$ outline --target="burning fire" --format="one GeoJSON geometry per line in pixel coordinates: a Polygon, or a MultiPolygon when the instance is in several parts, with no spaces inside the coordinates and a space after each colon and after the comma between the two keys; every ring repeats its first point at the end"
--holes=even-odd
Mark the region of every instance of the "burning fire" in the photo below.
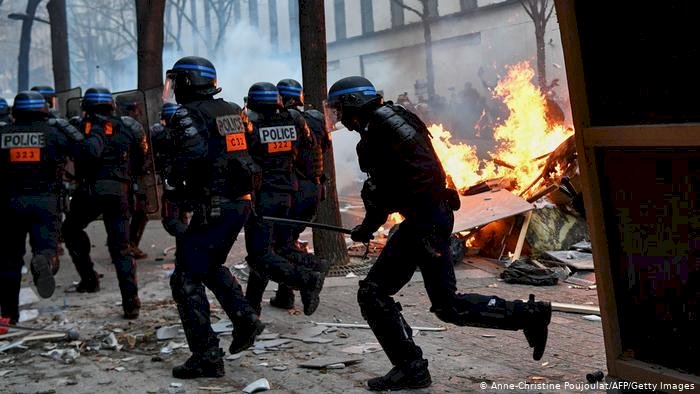
{"type": "MultiPolygon", "coordinates": [[[[440,124],[434,124],[429,127],[434,148],[449,178],[458,190],[463,190],[484,180],[506,177],[515,180],[514,193],[524,193],[526,197],[534,194],[543,179],[539,179],[546,156],[573,134],[573,129],[562,124],[552,124],[547,121],[545,96],[532,82],[535,72],[526,61],[508,67],[507,76],[498,82],[494,93],[509,109],[509,117],[494,129],[494,137],[498,143],[497,152],[489,152],[491,160],[484,161],[477,158],[476,147],[451,141],[452,134],[440,124]]],[[[388,223],[395,224],[402,222],[404,218],[398,212],[389,216],[388,223]]],[[[467,243],[472,242],[473,236],[467,243]]]]}
{"type": "Polygon", "coordinates": [[[504,177],[516,179],[514,192],[519,193],[529,187],[528,194],[534,193],[539,182],[538,178],[542,171],[542,165],[547,155],[573,134],[573,129],[561,124],[549,124],[546,115],[546,101],[542,91],[532,83],[535,73],[527,61],[508,67],[507,76],[498,82],[494,94],[508,107],[510,115],[504,122],[495,128],[494,137],[498,143],[497,152],[488,152],[492,159],[488,161],[478,160],[475,147],[461,143],[451,143],[452,134],[440,125],[433,125],[428,128],[433,138],[433,146],[445,170],[458,190],[462,190],[483,180],[504,177]]]}

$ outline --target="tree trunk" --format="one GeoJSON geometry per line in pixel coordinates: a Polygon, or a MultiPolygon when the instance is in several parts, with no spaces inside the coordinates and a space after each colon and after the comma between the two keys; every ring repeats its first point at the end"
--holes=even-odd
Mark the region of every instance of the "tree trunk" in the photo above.
{"type": "Polygon", "coordinates": [[[428,102],[433,102],[435,95],[435,81],[432,46],[432,35],[430,23],[431,23],[431,17],[429,17],[427,8],[424,8],[424,16],[422,21],[424,30],[425,51],[426,59],[426,68],[427,86],[428,102]]]}
{"type": "MultiPolygon", "coordinates": [[[[322,110],[327,91],[327,69],[324,2],[316,0],[299,0],[299,16],[300,46],[302,65],[303,83],[307,107],[322,110]]],[[[326,199],[320,205],[316,217],[319,222],[338,226],[342,225],[335,179],[335,169],[332,144],[324,157],[324,166],[328,184],[326,199]]],[[[329,261],[333,265],[341,265],[350,263],[344,236],[339,233],[313,229],[313,242],[315,253],[329,261]]]]}
{"type": "Polygon", "coordinates": [[[69,56],[67,23],[66,10],[66,0],[50,0],[47,5],[50,22],[51,34],[51,45],[53,69],[54,81],[54,87],[56,91],[63,91],[71,88],[71,82],[69,56]]]}
{"type": "Polygon", "coordinates": [[[30,59],[29,57],[31,45],[31,34],[36,10],[41,0],[28,0],[25,14],[26,16],[22,19],[22,23],[20,41],[20,47],[18,59],[18,91],[29,90],[29,75],[30,59]]]}
{"type": "Polygon", "coordinates": [[[548,89],[546,74],[546,66],[545,43],[545,27],[539,28],[536,25],[535,32],[536,37],[537,57],[537,61],[538,83],[542,92],[546,92],[548,89]]]}
{"type": "Polygon", "coordinates": [[[162,71],[163,67],[162,57],[164,40],[164,24],[165,0],[135,0],[136,8],[138,47],[137,51],[138,67],[138,89],[144,90],[162,85],[163,81],[162,71]]]}

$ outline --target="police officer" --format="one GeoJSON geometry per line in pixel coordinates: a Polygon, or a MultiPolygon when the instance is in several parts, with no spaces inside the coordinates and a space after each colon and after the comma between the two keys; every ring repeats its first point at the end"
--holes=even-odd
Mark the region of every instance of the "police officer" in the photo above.
{"type": "Polygon", "coordinates": [[[208,287],[215,295],[234,325],[233,339],[228,351],[236,353],[250,346],[264,327],[255,311],[246,300],[239,284],[224,264],[229,252],[252,209],[252,192],[259,177],[259,169],[248,154],[240,107],[213,97],[222,90],[216,86],[216,70],[208,60],[198,57],[186,57],[177,61],[167,73],[163,97],[169,102],[176,100],[182,107],[176,110],[171,119],[173,148],[175,153],[164,186],[168,202],[179,209],[192,210],[193,215],[188,225],[177,221],[178,214],[165,212],[164,217],[170,221],[164,224],[167,230],[176,236],[176,267],[170,281],[172,291],[192,355],[185,363],[172,369],[175,378],[219,377],[224,375],[223,353],[219,347],[219,340],[211,329],[209,305],[204,286],[208,287]]]}
{"type": "Polygon", "coordinates": [[[260,312],[262,297],[269,279],[300,289],[305,315],[311,315],[316,310],[328,265],[324,260],[320,266],[314,266],[312,261],[301,261],[295,264],[275,252],[275,243],[279,238],[278,227],[269,222],[262,220],[262,216],[269,216],[286,218],[292,203],[292,196],[298,189],[297,179],[294,169],[294,163],[300,147],[310,143],[310,132],[300,112],[283,108],[280,95],[275,85],[265,82],[260,82],[250,86],[247,103],[248,141],[249,150],[253,158],[262,168],[262,183],[260,189],[256,194],[256,206],[255,215],[246,225],[245,230],[247,258],[251,271],[245,295],[253,306],[260,312]]]}
{"type": "Polygon", "coordinates": [[[0,126],[4,126],[10,123],[10,108],[7,102],[4,98],[0,98],[0,126]]]}
{"type": "Polygon", "coordinates": [[[44,86],[35,86],[31,88],[31,90],[39,93],[43,96],[46,101],[48,105],[50,117],[54,117],[59,118],[62,117],[58,111],[57,104],[57,96],[54,88],[50,86],[44,86]]]}
{"type": "Polygon", "coordinates": [[[370,326],[393,366],[388,375],[368,380],[369,390],[391,390],[426,387],[431,384],[427,361],[423,357],[421,349],[413,342],[411,329],[403,318],[400,305],[392,298],[411,278],[417,265],[421,271],[432,306],[431,311],[443,321],[461,326],[473,326],[512,330],[523,329],[536,361],[540,359],[545,348],[552,306],[547,302],[535,302],[533,294],[528,301],[507,301],[494,296],[457,293],[454,271],[450,258],[449,241],[453,226],[453,211],[459,208],[459,197],[454,190],[446,189],[446,176],[432,145],[427,127],[416,115],[390,103],[384,103],[369,80],[361,77],[347,77],[336,82],[329,90],[329,104],[338,119],[349,129],[360,133],[361,139],[357,146],[360,168],[369,175],[361,192],[366,211],[363,222],[353,229],[351,236],[354,241],[367,242],[392,212],[398,212],[406,218],[389,240],[365,279],[360,281],[358,300],[363,316],[370,326]]]}
{"type": "Polygon", "coordinates": [[[173,159],[174,153],[172,143],[171,119],[175,113],[180,107],[178,104],[167,102],[163,104],[160,114],[160,122],[153,124],[150,128],[150,137],[152,146],[156,172],[161,181],[167,178],[167,169],[170,164],[170,160],[173,159]]]}
{"type": "Polygon", "coordinates": [[[58,269],[58,260],[56,252],[60,222],[59,193],[61,186],[60,167],[66,157],[84,155],[95,157],[100,154],[103,144],[103,136],[96,132],[87,140],[76,129],[65,122],[47,121],[49,116],[48,107],[42,96],[38,92],[24,91],[15,96],[13,111],[14,124],[0,128],[0,177],[4,183],[0,196],[1,215],[12,227],[12,231],[6,232],[0,239],[0,309],[3,317],[9,317],[11,322],[16,323],[19,317],[18,304],[26,237],[29,233],[33,257],[30,265],[35,285],[40,296],[44,298],[52,297],[55,287],[54,275],[58,269]]]}
{"type": "Polygon", "coordinates": [[[87,88],[81,104],[85,116],[80,127],[84,135],[90,135],[97,130],[105,135],[105,147],[100,159],[75,160],[76,176],[80,184],[71,201],[71,208],[62,227],[63,236],[68,250],[81,280],[75,289],[79,292],[97,292],[100,288],[99,279],[90,256],[90,240],[84,229],[101,214],[107,231],[107,240],[109,252],[116,271],[122,298],[122,306],[125,319],[138,319],[141,304],[139,299],[135,265],[129,249],[129,189],[132,177],[143,170],[144,157],[147,150],[146,138],[141,128],[132,127],[114,114],[114,100],[109,90],[101,87],[87,88]]]}
{"type": "MultiPolygon", "coordinates": [[[[129,199],[131,205],[130,208],[131,219],[129,229],[129,240],[131,253],[136,260],[147,258],[149,256],[138,247],[148,222],[148,216],[146,211],[147,197],[145,188],[139,187],[139,180],[135,176],[132,180],[130,191],[131,195],[129,199]]],[[[130,128],[140,129],[140,133],[143,133],[143,127],[138,121],[143,115],[143,111],[138,102],[130,100],[121,100],[118,96],[117,103],[121,115],[122,122],[130,128]]],[[[146,155],[144,165],[146,169],[151,168],[151,155],[146,155]]]]}
{"type": "MultiPolygon", "coordinates": [[[[294,166],[296,175],[298,179],[298,190],[294,193],[291,207],[288,214],[290,218],[305,221],[310,221],[315,217],[318,206],[324,194],[323,184],[325,179],[323,172],[323,155],[330,146],[330,140],[325,124],[325,119],[322,113],[313,109],[304,111],[304,95],[302,85],[294,79],[283,79],[278,82],[277,86],[285,108],[300,111],[310,130],[309,144],[300,147],[294,166]]],[[[288,226],[280,225],[279,228],[281,245],[278,245],[278,253],[292,261],[302,258],[313,258],[299,248],[297,243],[300,233],[304,230],[304,226],[288,226]]],[[[275,307],[286,309],[294,308],[294,294],[292,289],[281,282],[274,297],[270,298],[270,304],[275,307]]]]}

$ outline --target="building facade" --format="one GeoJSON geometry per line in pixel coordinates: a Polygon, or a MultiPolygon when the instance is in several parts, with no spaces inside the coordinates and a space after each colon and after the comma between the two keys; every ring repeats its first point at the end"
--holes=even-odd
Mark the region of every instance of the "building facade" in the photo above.
{"type": "MultiPolygon", "coordinates": [[[[420,17],[410,9],[422,11],[424,5],[418,0],[325,0],[325,17],[328,48],[328,83],[349,75],[361,75],[373,81],[386,97],[395,99],[399,94],[407,91],[414,101],[422,92],[426,77],[424,28],[420,17]]],[[[518,0],[428,0],[428,11],[432,18],[431,24],[436,92],[447,99],[464,88],[465,83],[470,83],[482,94],[487,95],[486,85],[493,87],[507,65],[527,60],[535,67],[536,53],[534,25],[518,0]]],[[[234,22],[246,22],[258,28],[260,33],[281,53],[294,53],[298,51],[298,0],[248,0],[238,2],[234,9],[234,22]]],[[[556,14],[548,22],[545,40],[548,82],[559,78],[560,89],[566,88],[560,37],[556,14]]]]}

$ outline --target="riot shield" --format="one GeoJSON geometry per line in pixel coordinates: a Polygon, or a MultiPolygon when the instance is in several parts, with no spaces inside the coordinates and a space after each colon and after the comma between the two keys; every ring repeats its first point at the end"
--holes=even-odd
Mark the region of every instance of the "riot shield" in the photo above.
{"type": "Polygon", "coordinates": [[[61,113],[65,113],[66,119],[70,119],[75,116],[81,116],[82,113],[81,104],[82,97],[71,97],[66,100],[65,109],[66,110],[61,113]]]}
{"type": "MultiPolygon", "coordinates": [[[[58,92],[56,92],[56,109],[60,114],[68,119],[69,117],[67,113],[68,105],[68,101],[71,99],[78,99],[78,110],[79,108],[79,100],[82,95],[82,91],[80,87],[74,88],[58,92]]],[[[79,115],[80,111],[75,115],[79,115]]]]}
{"type": "MultiPolygon", "coordinates": [[[[137,177],[137,183],[139,192],[145,194],[146,206],[145,210],[149,216],[160,212],[160,196],[157,179],[156,178],[155,163],[149,129],[152,123],[150,123],[149,112],[153,111],[146,99],[146,95],[143,91],[135,90],[113,93],[116,109],[117,116],[129,116],[135,119],[143,126],[146,136],[149,149],[146,159],[147,174],[137,177]]],[[[159,106],[156,111],[160,110],[159,106]]]]}

